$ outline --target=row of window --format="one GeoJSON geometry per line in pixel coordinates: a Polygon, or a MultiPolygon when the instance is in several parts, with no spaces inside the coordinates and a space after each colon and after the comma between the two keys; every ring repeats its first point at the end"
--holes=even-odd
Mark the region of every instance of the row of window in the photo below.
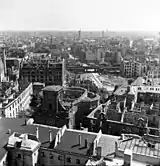
{"type": "MultiPolygon", "coordinates": [[[[71,163],[72,162],[71,157],[67,157],[66,159],[67,163],[71,163]]],[[[62,161],[63,160],[63,156],[59,155],[58,158],[59,161],[62,161]]],[[[54,159],[54,157],[52,153],[50,153],[49,158],[50,159],[54,159]]],[[[76,164],[80,164],[80,159],[76,159],[76,164]]],[[[45,156],[44,152],[41,152],[41,157],[45,157],[45,156]]]]}
{"type": "Polygon", "coordinates": [[[160,78],[160,75],[156,75],[152,76],[154,75],[149,75],[148,78],[160,78]]]}
{"type": "Polygon", "coordinates": [[[159,74],[160,72],[160,71],[148,71],[148,74],[152,74],[150,75],[155,74],[159,74]]]}
{"type": "Polygon", "coordinates": [[[30,82],[40,82],[44,83],[45,81],[48,82],[49,81],[50,82],[57,81],[61,81],[61,79],[60,78],[56,79],[51,79],[47,80],[43,79],[36,79],[33,78],[28,80],[30,82]]]}
{"type": "Polygon", "coordinates": [[[43,76],[39,77],[27,77],[28,81],[34,81],[32,82],[37,81],[42,81],[43,83],[44,80],[48,81],[46,80],[51,81],[60,81],[62,79],[62,75],[56,75],[58,76],[50,77],[47,78],[43,76]]]}
{"type": "MultiPolygon", "coordinates": [[[[37,70],[39,71],[22,71],[21,74],[24,75],[22,74],[27,75],[45,75],[46,72],[44,70],[42,71],[37,70]]],[[[62,71],[57,71],[56,73],[53,69],[53,71],[49,70],[49,72],[47,69],[47,74],[51,74],[51,75],[55,74],[53,75],[57,74],[57,75],[62,73],[62,71]]]]}
{"type": "MultiPolygon", "coordinates": [[[[147,90],[156,91],[160,91],[160,88],[147,88],[147,90]]],[[[142,90],[142,88],[140,87],[138,87],[138,90],[142,90]]]]}

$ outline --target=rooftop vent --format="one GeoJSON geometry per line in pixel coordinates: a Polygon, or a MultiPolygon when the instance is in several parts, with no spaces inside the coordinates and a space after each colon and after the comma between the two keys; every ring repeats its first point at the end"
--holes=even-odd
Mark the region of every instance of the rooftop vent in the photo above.
{"type": "Polygon", "coordinates": [[[11,134],[11,129],[8,129],[7,134],[11,135],[9,134],[11,134]]]}
{"type": "Polygon", "coordinates": [[[88,148],[88,139],[85,139],[85,148],[88,148]]]}

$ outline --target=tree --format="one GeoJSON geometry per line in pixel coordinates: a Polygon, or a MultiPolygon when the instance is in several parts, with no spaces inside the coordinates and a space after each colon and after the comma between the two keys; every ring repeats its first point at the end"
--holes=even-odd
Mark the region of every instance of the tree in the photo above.
{"type": "Polygon", "coordinates": [[[31,100],[30,107],[35,108],[39,107],[42,103],[42,98],[38,95],[37,95],[34,94],[30,96],[32,97],[31,100]]]}
{"type": "Polygon", "coordinates": [[[18,113],[18,117],[21,118],[26,118],[27,117],[28,118],[32,116],[34,112],[31,108],[28,108],[28,109],[21,111],[18,113]]]}

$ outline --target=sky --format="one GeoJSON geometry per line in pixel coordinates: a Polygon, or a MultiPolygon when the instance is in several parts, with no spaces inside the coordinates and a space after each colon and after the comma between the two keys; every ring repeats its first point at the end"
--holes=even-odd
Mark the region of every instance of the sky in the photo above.
{"type": "Polygon", "coordinates": [[[160,30],[160,18],[159,20],[160,12],[160,4],[159,0],[0,0],[0,30],[80,30],[78,29],[85,30],[138,30],[155,31],[160,30]]]}

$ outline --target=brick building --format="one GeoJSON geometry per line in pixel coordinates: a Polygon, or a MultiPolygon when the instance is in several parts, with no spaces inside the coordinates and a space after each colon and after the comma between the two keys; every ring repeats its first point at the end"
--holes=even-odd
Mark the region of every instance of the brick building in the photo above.
{"type": "Polygon", "coordinates": [[[58,62],[49,58],[45,59],[30,59],[22,62],[20,70],[20,80],[26,80],[26,79],[30,82],[37,82],[44,83],[47,85],[63,85],[64,81],[64,78],[65,64],[64,60],[58,62]]]}

